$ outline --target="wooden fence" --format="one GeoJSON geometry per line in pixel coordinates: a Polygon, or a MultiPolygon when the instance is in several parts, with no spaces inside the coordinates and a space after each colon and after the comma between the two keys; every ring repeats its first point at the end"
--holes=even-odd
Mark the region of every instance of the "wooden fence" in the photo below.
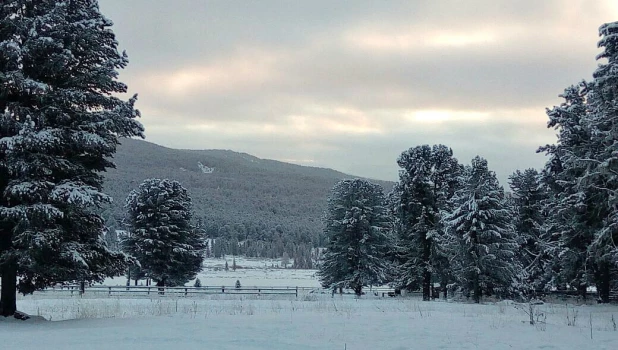
{"type": "Polygon", "coordinates": [[[77,295],[96,295],[119,296],[155,296],[159,295],[164,296],[187,297],[221,294],[246,295],[292,295],[298,297],[299,294],[308,293],[317,289],[309,287],[243,287],[237,288],[234,286],[213,286],[191,287],[168,287],[146,286],[93,286],[68,285],[43,289],[41,293],[67,293],[72,296],[77,295]]]}
{"type": "MultiPolygon", "coordinates": [[[[44,293],[63,294],[73,296],[78,296],[82,295],[91,296],[110,296],[142,297],[155,296],[184,297],[195,297],[211,295],[285,295],[298,297],[309,293],[324,294],[331,294],[332,290],[328,289],[309,287],[274,287],[270,286],[258,287],[257,286],[236,288],[235,286],[170,287],[144,286],[92,286],[66,285],[47,288],[34,293],[44,293]]],[[[395,296],[394,289],[383,287],[365,288],[365,294],[381,297],[386,297],[395,296]]],[[[539,296],[552,296],[564,300],[580,298],[575,291],[553,291],[539,294],[539,296]]],[[[611,302],[618,302],[618,292],[612,291],[610,298],[611,302]]],[[[408,292],[404,295],[411,296],[421,296],[421,292],[408,292]]],[[[597,297],[596,293],[589,293],[588,297],[593,300],[597,297]]],[[[346,295],[351,291],[345,291],[346,295]]]]}

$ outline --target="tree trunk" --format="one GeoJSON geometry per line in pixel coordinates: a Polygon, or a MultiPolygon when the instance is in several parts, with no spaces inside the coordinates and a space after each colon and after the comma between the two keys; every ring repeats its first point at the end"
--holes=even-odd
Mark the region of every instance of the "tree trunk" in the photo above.
{"type": "MultiPolygon", "coordinates": [[[[0,285],[0,316],[13,316],[16,311],[16,296],[17,292],[16,288],[17,284],[17,263],[13,260],[9,260],[0,267],[0,285]]],[[[10,249],[11,249],[11,233],[7,230],[0,229],[0,254],[10,249]]]]}
{"type": "Polygon", "coordinates": [[[423,295],[423,301],[427,301],[431,300],[431,273],[428,268],[427,266],[424,268],[423,275],[422,289],[423,295]]]}
{"type": "Polygon", "coordinates": [[[357,297],[360,297],[362,294],[362,285],[358,286],[357,285],[354,289],[354,291],[357,297]]]}
{"type": "Polygon", "coordinates": [[[158,292],[161,296],[162,295],[164,294],[165,286],[165,280],[158,280],[156,286],[160,288],[158,288],[158,292]]]}
{"type": "Polygon", "coordinates": [[[473,284],[474,292],[474,302],[476,303],[480,303],[481,295],[481,291],[479,277],[477,274],[474,278],[473,284]]]}
{"type": "Polygon", "coordinates": [[[431,301],[431,272],[430,268],[431,260],[430,262],[431,256],[431,240],[425,236],[422,242],[423,246],[423,274],[422,287],[423,297],[423,301],[431,301]]]}
{"type": "Polygon", "coordinates": [[[17,269],[15,263],[8,263],[2,268],[1,279],[0,308],[0,316],[13,316],[16,311],[16,299],[17,269]]]}
{"type": "Polygon", "coordinates": [[[443,296],[444,300],[447,300],[448,293],[447,291],[447,287],[448,283],[446,278],[443,278],[440,284],[443,292],[443,296]]]}
{"type": "Polygon", "coordinates": [[[597,286],[598,291],[599,295],[599,301],[602,303],[609,303],[610,293],[611,288],[610,283],[610,268],[609,264],[602,263],[599,268],[597,286]]]}
{"type": "Polygon", "coordinates": [[[587,298],[587,285],[585,284],[581,284],[577,286],[578,293],[582,298],[584,300],[588,299],[587,298]]]}

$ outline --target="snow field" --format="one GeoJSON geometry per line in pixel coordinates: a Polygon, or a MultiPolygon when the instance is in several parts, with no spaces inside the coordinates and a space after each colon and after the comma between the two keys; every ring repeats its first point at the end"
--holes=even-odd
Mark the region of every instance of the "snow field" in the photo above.
{"type": "MultiPolygon", "coordinates": [[[[274,269],[239,269],[232,271],[205,269],[197,275],[203,286],[234,286],[238,279],[244,287],[262,286],[281,287],[304,287],[321,288],[320,283],[315,275],[316,270],[275,269],[274,269]]],[[[186,285],[192,286],[195,281],[189,281],[186,285]]]]}
{"type": "Polygon", "coordinates": [[[18,309],[59,322],[6,322],[0,325],[0,336],[3,340],[3,349],[58,349],[86,347],[90,349],[166,349],[175,346],[187,349],[413,349],[424,347],[431,349],[615,349],[618,335],[615,324],[618,320],[618,306],[549,304],[534,306],[539,323],[530,326],[528,315],[518,305],[508,301],[482,305],[448,302],[424,302],[415,298],[363,298],[358,300],[349,295],[339,296],[309,294],[303,297],[270,298],[221,296],[193,299],[154,298],[150,299],[86,298],[43,299],[36,296],[19,298],[18,309]]]}
{"type": "MultiPolygon", "coordinates": [[[[208,258],[203,261],[203,269],[196,277],[200,279],[202,286],[234,286],[238,279],[243,287],[304,287],[319,288],[321,287],[316,275],[317,270],[272,268],[271,266],[280,266],[280,259],[269,259],[236,257],[236,263],[239,268],[235,271],[232,270],[233,257],[227,257],[224,259],[208,258]],[[228,263],[228,271],[224,270],[226,260],[228,263]]],[[[124,286],[126,283],[126,277],[107,278],[102,285],[115,286],[124,286]]],[[[187,286],[194,286],[195,279],[184,284],[187,286]]],[[[145,280],[140,283],[145,285],[145,280]]],[[[135,284],[132,280],[131,285],[135,284]]]]}
{"type": "MultiPolygon", "coordinates": [[[[166,295],[109,297],[102,293],[86,293],[82,298],[65,292],[39,292],[18,299],[18,309],[51,321],[0,321],[0,349],[131,349],[168,350],[172,347],[187,349],[375,349],[571,349],[615,349],[618,341],[618,306],[586,305],[577,306],[558,302],[535,306],[533,312],[537,325],[529,325],[528,306],[506,301],[479,305],[444,301],[424,302],[417,297],[381,298],[368,293],[358,300],[352,295],[338,295],[306,293],[296,297],[288,295],[239,295],[227,294],[194,296],[189,298],[166,295]]],[[[242,269],[224,271],[225,259],[209,259],[199,277],[203,285],[233,285],[238,278],[244,286],[281,286],[320,287],[313,270],[301,270],[270,268],[276,261],[236,258],[242,269]]],[[[106,285],[125,285],[126,277],[106,281],[106,285]]]]}

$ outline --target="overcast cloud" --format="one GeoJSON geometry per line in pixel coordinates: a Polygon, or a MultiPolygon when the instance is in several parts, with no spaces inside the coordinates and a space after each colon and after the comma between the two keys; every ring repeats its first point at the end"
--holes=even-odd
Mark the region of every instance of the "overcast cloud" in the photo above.
{"type": "Polygon", "coordinates": [[[560,0],[416,1],[285,1],[99,0],[102,12],[115,23],[113,28],[121,47],[129,54],[130,66],[121,73],[121,80],[129,85],[130,91],[139,93],[138,103],[148,141],[175,148],[206,149],[230,149],[262,157],[306,165],[330,167],[350,174],[386,180],[397,180],[396,159],[401,152],[416,145],[442,143],[452,147],[460,161],[467,164],[476,153],[488,159],[503,185],[514,170],[542,166],[545,157],[534,153],[538,146],[555,141],[555,132],[546,128],[545,108],[560,103],[558,96],[567,86],[591,77],[596,65],[598,26],[618,19],[617,1],[560,0]]]}

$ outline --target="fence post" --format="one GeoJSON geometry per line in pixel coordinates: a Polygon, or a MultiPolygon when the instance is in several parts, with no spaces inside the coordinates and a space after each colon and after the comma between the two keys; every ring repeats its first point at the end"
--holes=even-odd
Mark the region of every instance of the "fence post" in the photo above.
{"type": "Polygon", "coordinates": [[[147,290],[147,294],[150,295],[150,287],[148,287],[147,290]]]}
{"type": "Polygon", "coordinates": [[[185,297],[189,296],[188,295],[188,288],[185,288],[185,297]]]}
{"type": "Polygon", "coordinates": [[[296,293],[295,294],[297,298],[298,296],[298,287],[296,287],[296,293]]]}
{"type": "Polygon", "coordinates": [[[222,286],[222,293],[225,293],[225,288],[226,287],[222,286]]]}
{"type": "Polygon", "coordinates": [[[112,288],[113,287],[108,287],[108,296],[112,296],[111,295],[112,290],[111,292],[112,288]]]}

